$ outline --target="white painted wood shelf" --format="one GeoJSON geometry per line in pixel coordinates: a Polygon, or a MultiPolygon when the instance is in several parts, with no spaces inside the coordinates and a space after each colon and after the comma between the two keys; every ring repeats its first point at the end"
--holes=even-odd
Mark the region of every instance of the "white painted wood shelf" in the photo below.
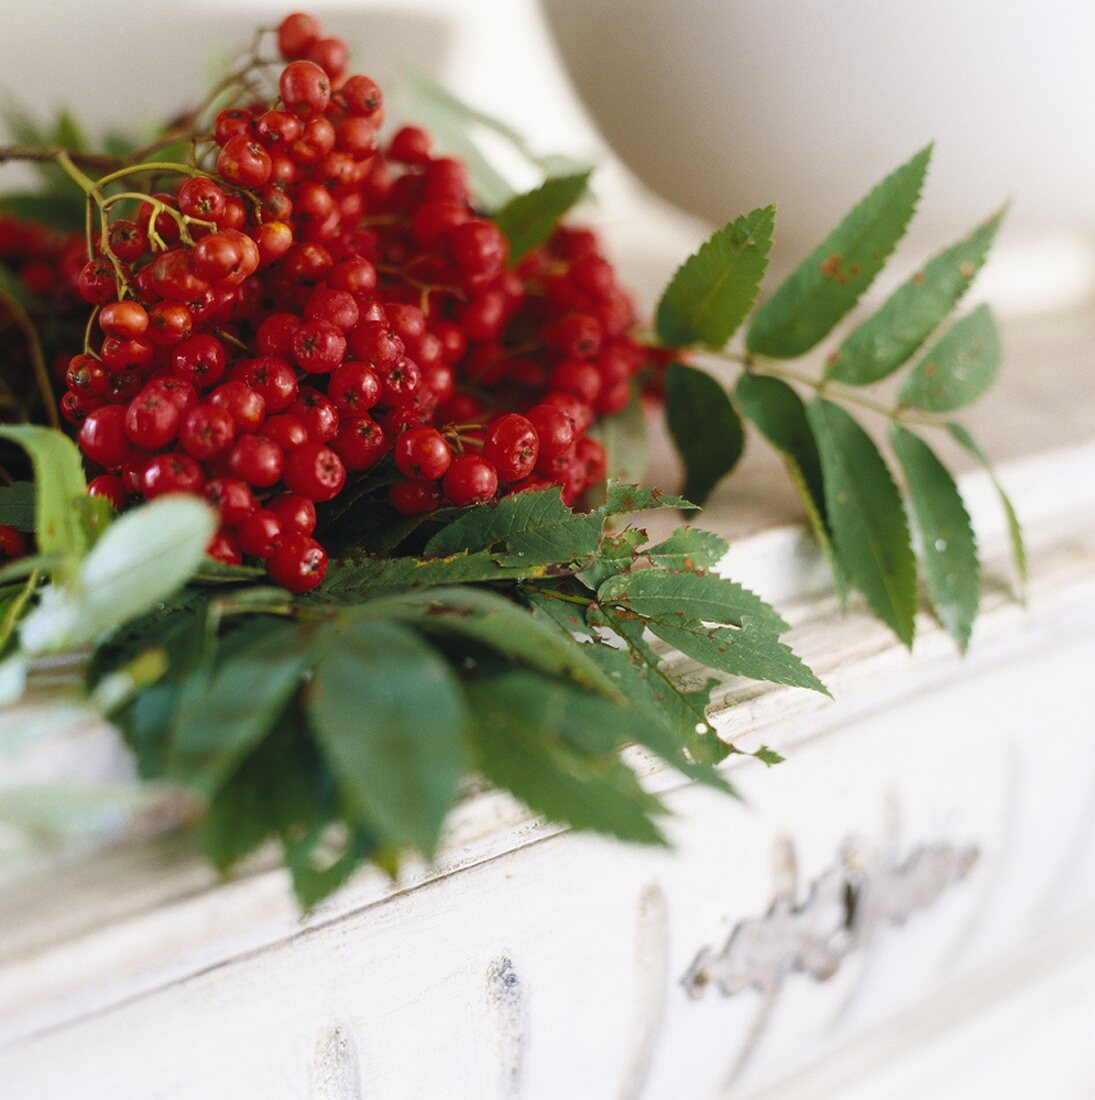
{"type": "MultiPolygon", "coordinates": [[[[966,660],[926,613],[912,655],[866,614],[839,611],[779,469],[758,447],[702,519],[736,540],[723,568],[777,602],[794,625],[790,641],[833,690],[833,703],[806,692],[728,680],[717,697],[719,734],[748,747],[765,741],[788,758],[773,770],[739,756],[726,765],[744,800],[726,800],[635,754],[646,783],[666,793],[674,850],[653,852],[560,831],[495,792],[462,803],[436,865],[411,867],[396,884],[367,871],[308,916],[297,913],[283,873],[262,857],[231,882],[218,882],[180,835],[132,842],[5,881],[0,894],[0,1096],[26,1098],[457,1097],[859,1097],[1090,1096],[1095,1084],[1095,675],[1095,313],[1017,322],[1008,328],[1005,382],[968,421],[1000,467],[1030,534],[1032,577],[1026,606],[1014,599],[998,507],[984,474],[969,470],[962,481],[988,561],[983,612],[966,660]]],[[[101,730],[73,734],[65,748],[106,769],[114,751],[101,730]]]]}

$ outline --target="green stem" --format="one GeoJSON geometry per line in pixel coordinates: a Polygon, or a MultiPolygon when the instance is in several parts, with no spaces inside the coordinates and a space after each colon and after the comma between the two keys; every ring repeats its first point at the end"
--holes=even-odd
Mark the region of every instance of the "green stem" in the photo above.
{"type": "Polygon", "coordinates": [[[792,368],[779,365],[769,358],[727,351],[711,353],[714,357],[743,367],[751,373],[770,376],[814,390],[818,395],[834,397],[842,402],[860,407],[898,423],[938,428],[944,426],[942,422],[935,418],[918,414],[900,406],[892,407],[873,400],[850,388],[826,379],[819,380],[792,368]]]}

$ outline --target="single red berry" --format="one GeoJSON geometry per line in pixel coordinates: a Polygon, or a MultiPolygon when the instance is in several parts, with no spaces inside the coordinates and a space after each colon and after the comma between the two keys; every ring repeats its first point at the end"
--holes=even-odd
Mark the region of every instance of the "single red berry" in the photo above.
{"type": "Polygon", "coordinates": [[[170,374],[154,378],[143,387],[145,392],[156,392],[162,394],[178,408],[183,414],[198,403],[198,393],[192,383],[185,379],[170,374]]]}
{"type": "Polygon", "coordinates": [[[495,496],[498,488],[498,476],[494,465],[482,456],[471,452],[466,452],[455,457],[443,479],[444,496],[454,505],[463,506],[491,499],[495,496]]]}
{"type": "Polygon", "coordinates": [[[572,312],[547,327],[544,332],[544,337],[549,346],[568,356],[589,359],[595,358],[600,350],[603,337],[603,329],[597,318],[587,313],[572,312]]]}
{"type": "Polygon", "coordinates": [[[384,431],[378,423],[369,416],[345,419],[331,442],[331,446],[341,458],[346,468],[352,472],[367,469],[376,464],[386,453],[389,446],[384,431]]]}
{"type": "Polygon", "coordinates": [[[130,263],[140,258],[148,248],[148,239],[146,229],[137,222],[129,219],[116,219],[108,230],[107,239],[111,249],[122,262],[130,263]]]}
{"type": "Polygon", "coordinates": [[[255,498],[246,483],[239,479],[227,477],[219,477],[208,482],[205,492],[206,499],[218,509],[223,527],[235,527],[248,517],[256,508],[255,498]]]}
{"type": "Polygon", "coordinates": [[[237,379],[225,383],[213,390],[208,399],[213,405],[225,409],[231,416],[236,429],[242,433],[256,432],[261,426],[265,418],[265,401],[262,395],[237,379]]]}
{"type": "Polygon", "coordinates": [[[539,440],[539,454],[541,459],[552,459],[568,451],[573,445],[576,439],[575,426],[570,417],[560,409],[552,405],[540,404],[529,410],[527,418],[535,430],[539,440]]]}
{"type": "Polygon", "coordinates": [[[160,297],[173,301],[189,302],[205,293],[209,284],[197,271],[193,264],[190,252],[175,249],[161,254],[145,268],[152,288],[160,297]]]}
{"type": "Polygon", "coordinates": [[[483,341],[493,341],[500,337],[506,321],[506,298],[499,290],[490,290],[477,294],[471,298],[464,310],[460,322],[464,335],[468,340],[483,341]]]}
{"type": "Polygon", "coordinates": [[[416,165],[424,164],[430,157],[430,138],[425,131],[417,127],[405,126],[396,132],[389,145],[388,154],[391,159],[407,164],[416,165]]]}
{"type": "Polygon", "coordinates": [[[307,321],[319,321],[331,323],[344,332],[354,328],[358,324],[359,310],[353,295],[345,290],[325,289],[318,289],[312,293],[305,308],[305,317],[307,321]]]}
{"type": "Polygon", "coordinates": [[[185,378],[198,388],[205,389],[217,384],[224,375],[227,358],[224,346],[217,338],[204,333],[199,333],[179,342],[172,351],[171,360],[172,371],[181,378],[185,378]]]}
{"type": "Polygon", "coordinates": [[[362,321],[349,334],[350,346],[356,357],[369,363],[378,369],[393,363],[405,353],[405,345],[388,323],[380,321],[362,321]]]}
{"type": "Polygon", "coordinates": [[[358,161],[368,158],[376,152],[378,145],[378,137],[376,128],[372,120],[359,116],[348,117],[336,127],[336,147],[358,161]]]}
{"type": "Polygon", "coordinates": [[[82,425],[88,415],[94,410],[103,406],[105,402],[103,398],[69,391],[60,397],[59,408],[62,415],[67,422],[76,426],[82,425]]]}
{"type": "Polygon", "coordinates": [[[270,220],[254,230],[254,238],[259,254],[260,266],[267,267],[283,257],[290,249],[295,241],[292,228],[284,221],[270,220]]]}
{"type": "Polygon", "coordinates": [[[317,443],[311,443],[296,449],[285,462],[284,481],[288,489],[313,501],[321,502],[333,499],[343,488],[346,478],[346,469],[338,454],[330,448],[317,443]]]}
{"type": "Polygon", "coordinates": [[[233,367],[230,378],[243,382],[262,396],[265,403],[265,410],[268,415],[283,412],[296,400],[299,388],[296,373],[287,361],[276,356],[267,355],[252,359],[242,360],[233,367]]]}
{"type": "Polygon", "coordinates": [[[245,188],[255,188],[264,184],[270,177],[272,166],[270,155],[264,146],[256,139],[247,135],[240,134],[229,138],[218,155],[216,165],[218,174],[229,182],[245,188]]]}
{"type": "Polygon", "coordinates": [[[255,120],[255,133],[259,140],[269,149],[288,146],[300,138],[303,128],[301,120],[294,114],[284,111],[273,109],[265,112],[255,120]]]}
{"type": "Polygon", "coordinates": [[[431,513],[439,507],[441,502],[441,493],[439,485],[434,481],[408,479],[395,482],[389,487],[389,502],[394,509],[403,515],[411,516],[431,513]]]}
{"type": "Polygon", "coordinates": [[[314,588],[321,583],[326,573],[328,561],[326,553],[320,544],[313,539],[303,535],[291,534],[284,537],[267,562],[267,572],[272,580],[294,594],[301,594],[314,588]]]}
{"type": "Polygon", "coordinates": [[[297,416],[291,413],[284,413],[267,419],[263,425],[263,434],[274,441],[286,454],[309,442],[311,438],[307,428],[302,420],[297,416]]]}
{"type": "Polygon", "coordinates": [[[330,79],[322,67],[310,60],[295,60],[285,67],[279,78],[279,87],[282,101],[286,108],[302,118],[309,118],[323,113],[327,108],[330,98],[330,79]]]}
{"type": "Polygon", "coordinates": [[[183,419],[179,431],[179,438],[182,448],[192,457],[200,461],[208,461],[225,450],[235,437],[236,431],[232,416],[223,408],[210,403],[202,403],[189,410],[183,419]]]}
{"type": "Polygon", "coordinates": [[[599,441],[589,438],[582,438],[577,444],[575,453],[577,461],[584,472],[584,482],[583,489],[601,482],[605,477],[607,469],[607,460],[604,447],[599,441]]]}
{"type": "Polygon", "coordinates": [[[130,457],[131,447],[125,429],[127,409],[122,405],[107,405],[93,411],[88,415],[79,432],[79,444],[85,455],[93,462],[108,469],[117,469],[130,457]]]}
{"type": "Polygon", "coordinates": [[[466,275],[483,280],[492,279],[502,271],[508,258],[507,241],[495,224],[482,219],[471,219],[454,228],[448,235],[449,245],[456,263],[466,275]]]}
{"type": "Polygon", "coordinates": [[[92,259],[80,271],[77,284],[79,292],[86,301],[92,304],[104,305],[116,299],[117,291],[114,268],[107,259],[92,259]]]}
{"type": "Polygon", "coordinates": [[[551,384],[553,389],[572,395],[588,405],[593,405],[600,391],[602,383],[602,376],[597,367],[585,360],[579,359],[566,359],[556,365],[551,374],[551,384]]]}
{"type": "Polygon", "coordinates": [[[81,354],[72,358],[66,371],[66,384],[71,391],[89,396],[102,396],[108,391],[109,379],[103,364],[90,355],[81,354]]]}
{"type": "Polygon", "coordinates": [[[574,427],[575,439],[583,435],[591,424],[594,416],[593,409],[572,394],[558,391],[554,391],[545,395],[539,405],[544,406],[553,406],[561,410],[571,421],[574,427]]]}
{"type": "Polygon", "coordinates": [[[339,414],[334,402],[325,395],[310,387],[301,387],[297,401],[289,408],[288,412],[300,418],[307,429],[312,440],[318,442],[325,442],[333,438],[339,429],[339,414]]]}
{"type": "Polygon", "coordinates": [[[215,182],[207,177],[191,177],[180,187],[177,198],[180,212],[189,217],[214,222],[223,215],[227,202],[227,196],[215,182]]]}
{"type": "Polygon", "coordinates": [[[360,255],[352,255],[337,263],[331,270],[327,280],[330,288],[356,295],[369,295],[375,291],[377,284],[377,274],[374,265],[360,255]]]}
{"type": "Polygon", "coordinates": [[[280,447],[272,440],[263,435],[250,434],[239,437],[227,454],[227,468],[233,475],[250,485],[262,488],[271,486],[281,478],[285,460],[280,447]]]}
{"type": "Polygon", "coordinates": [[[124,508],[127,494],[122,479],[113,475],[101,475],[88,482],[88,494],[93,497],[100,497],[106,499],[116,511],[121,512],[124,508]]]}
{"type": "Polygon", "coordinates": [[[147,337],[153,344],[163,347],[175,345],[192,334],[193,320],[190,310],[184,304],[176,302],[159,302],[150,310],[147,337]]]}
{"type": "Polygon", "coordinates": [[[380,404],[386,407],[400,406],[408,404],[421,386],[422,375],[418,365],[404,355],[391,364],[377,368],[381,387],[380,404]]]}
{"type": "Polygon", "coordinates": [[[266,507],[277,516],[285,533],[294,533],[310,536],[314,532],[317,518],[314,503],[308,498],[296,493],[285,493],[270,500],[266,507]]]}
{"type": "Polygon", "coordinates": [[[206,554],[209,558],[227,565],[241,565],[243,560],[240,548],[232,533],[221,529],[212,538],[206,548],[206,554]]]}
{"type": "Polygon", "coordinates": [[[337,37],[319,38],[312,43],[308,50],[307,56],[324,70],[333,80],[337,80],[345,73],[349,58],[349,51],[345,42],[337,37]]]}
{"type": "Polygon", "coordinates": [[[409,429],[397,439],[394,449],[394,456],[397,467],[405,477],[423,480],[437,480],[443,476],[451,464],[453,459],[451,447],[444,437],[434,428],[423,425],[409,429]]]}
{"type": "Polygon", "coordinates": [[[284,18],[278,26],[277,31],[278,50],[284,59],[292,60],[304,57],[321,32],[319,21],[314,16],[304,13],[292,13],[284,18]]]}
{"type": "Polygon", "coordinates": [[[252,123],[252,112],[243,108],[227,108],[220,111],[217,115],[214,122],[214,136],[217,143],[222,146],[233,137],[241,135],[245,136],[250,134],[252,123]]]}
{"type": "Polygon", "coordinates": [[[178,492],[192,494],[200,494],[204,491],[205,478],[198,463],[185,454],[174,453],[154,456],[145,466],[141,480],[141,488],[146,499],[150,500],[165,494],[178,492]]]}
{"type": "Polygon", "coordinates": [[[332,372],[327,389],[328,396],[334,401],[340,412],[349,415],[359,415],[378,404],[381,396],[381,381],[376,371],[366,363],[355,361],[345,361],[332,372]]]}
{"type": "Polygon", "coordinates": [[[264,559],[273,552],[283,534],[280,520],[273,512],[265,508],[257,508],[238,525],[237,536],[241,550],[249,556],[264,559]]]}
{"type": "Polygon", "coordinates": [[[8,525],[0,525],[0,562],[6,562],[21,558],[27,554],[29,548],[25,536],[18,528],[8,525]]]}
{"type": "Polygon", "coordinates": [[[382,91],[375,81],[364,75],[355,75],[348,78],[339,90],[350,112],[368,117],[374,116],[381,110],[383,102],[382,91]]]}
{"type": "Polygon", "coordinates": [[[124,372],[134,368],[140,368],[148,365],[154,356],[155,348],[150,342],[141,337],[130,339],[109,336],[104,338],[100,350],[100,356],[107,369],[113,372],[124,372]]]}
{"type": "Polygon", "coordinates": [[[530,420],[516,413],[507,413],[492,422],[485,438],[483,452],[485,457],[493,463],[502,481],[511,482],[520,480],[532,473],[539,455],[540,443],[536,429],[530,420]]]}
{"type": "Polygon", "coordinates": [[[145,451],[155,451],[167,445],[176,436],[180,418],[180,411],[162,392],[145,390],[130,403],[126,412],[125,428],[127,436],[133,445],[145,451]]]}
{"type": "Polygon", "coordinates": [[[309,321],[302,324],[293,335],[291,342],[292,354],[298,366],[306,372],[316,374],[329,373],[342,361],[346,350],[346,338],[338,327],[328,321],[309,321]]]}

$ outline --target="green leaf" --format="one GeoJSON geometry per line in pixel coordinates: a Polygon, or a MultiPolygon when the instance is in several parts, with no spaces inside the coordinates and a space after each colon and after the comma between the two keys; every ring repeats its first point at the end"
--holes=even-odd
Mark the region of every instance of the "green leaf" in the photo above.
{"type": "Polygon", "coordinates": [[[70,151],[87,151],[87,141],[82,129],[73,115],[67,108],[61,108],[56,117],[50,136],[50,144],[55,145],[70,151]]]}
{"type": "Polygon", "coordinates": [[[809,689],[828,695],[827,688],[788,646],[780,641],[767,624],[746,618],[741,627],[714,627],[688,618],[652,616],[647,619],[648,629],[671,646],[708,667],[739,676],[809,689]]]}
{"type": "Polygon", "coordinates": [[[821,454],[829,521],[832,527],[837,556],[850,582],[864,594],[871,609],[893,630],[905,645],[912,646],[917,602],[916,569],[905,512],[897,488],[884,461],[873,441],[844,409],[819,397],[812,401],[807,412],[821,454]]]}
{"type": "Polygon", "coordinates": [[[955,638],[963,652],[967,649],[980,598],[980,572],[976,543],[969,516],[953,478],[931,449],[920,437],[895,424],[891,428],[891,444],[904,472],[913,513],[920,533],[928,590],[937,615],[944,626],[955,638]]]}
{"type": "Polygon", "coordinates": [[[73,505],[73,499],[86,495],[87,487],[79,452],[73,442],[61,432],[33,425],[0,426],[0,436],[21,446],[30,456],[34,471],[36,512],[35,529],[39,549],[42,554],[80,555],[86,550],[88,542],[80,514],[73,505]]]}
{"type": "Polygon", "coordinates": [[[846,600],[847,582],[836,558],[826,517],[826,507],[820,455],[801,399],[791,386],[779,379],[745,372],[740,376],[735,393],[741,411],[781,455],[795,489],[804,506],[811,529],[829,562],[836,589],[842,600],[846,600]]]}
{"type": "Polygon", "coordinates": [[[356,820],[377,830],[387,844],[412,845],[428,857],[432,855],[464,765],[462,739],[470,720],[462,692],[442,658],[408,628],[395,624],[358,619],[330,625],[325,632],[326,647],[315,667],[314,679],[305,692],[307,711],[321,745],[356,820]]]}
{"type": "Polygon", "coordinates": [[[642,480],[646,472],[646,426],[641,395],[637,387],[632,386],[631,398],[624,410],[601,421],[598,427],[598,433],[606,453],[607,478],[635,485],[642,480]]]}
{"type": "Polygon", "coordinates": [[[662,343],[670,347],[685,347],[700,343],[720,350],[737,329],[753,305],[768,262],[775,216],[775,206],[768,206],[736,219],[715,232],[701,247],[680,266],[659,301],[656,313],[656,332],[662,343]]]}
{"type": "Polygon", "coordinates": [[[575,513],[562,502],[560,489],[556,487],[547,490],[509,495],[496,502],[469,509],[454,521],[439,531],[426,545],[426,556],[442,556],[484,550],[503,544],[510,555],[545,564],[570,561],[590,556],[596,551],[602,528],[600,515],[575,513]]]}
{"type": "Polygon", "coordinates": [[[607,485],[606,502],[595,511],[603,516],[612,516],[654,509],[697,510],[698,506],[681,497],[663,493],[658,489],[630,484],[620,481],[610,480],[607,485]]]}
{"type": "Polygon", "coordinates": [[[647,534],[643,529],[630,527],[619,532],[607,534],[602,538],[598,553],[592,564],[575,575],[588,588],[595,590],[608,578],[631,568],[638,550],[649,539],[647,534]]]}
{"type": "Polygon", "coordinates": [[[221,661],[210,682],[184,699],[179,711],[168,767],[168,775],[208,795],[220,789],[244,759],[274,727],[296,694],[311,657],[301,626],[264,617],[244,626],[221,661]]]}
{"type": "Polygon", "coordinates": [[[644,550],[644,556],[648,557],[654,566],[665,570],[693,572],[714,567],[730,549],[727,541],[714,533],[700,529],[682,526],[676,529],[667,539],[644,550]]]}
{"type": "Polygon", "coordinates": [[[549,675],[570,677],[590,689],[620,701],[619,691],[588,654],[588,648],[538,619],[522,606],[498,594],[482,589],[463,587],[459,588],[436,588],[369,601],[353,612],[366,617],[400,621],[422,632],[467,638],[496,651],[509,660],[527,665],[549,675]]]}
{"type": "Polygon", "coordinates": [[[907,361],[953,309],[980,270],[997,233],[1003,214],[1002,210],[978,227],[966,238],[943,251],[896,290],[875,314],[855,329],[827,362],[826,377],[849,385],[867,385],[887,377],[907,361]]]}
{"type": "Polygon", "coordinates": [[[662,616],[668,620],[679,618],[741,625],[747,618],[770,632],[780,633],[788,629],[788,625],[769,604],[748,589],[738,583],[711,573],[668,573],[655,569],[641,569],[609,578],[597,591],[598,602],[605,605],[619,605],[636,614],[662,616]]]}
{"type": "Polygon", "coordinates": [[[1022,529],[1015,509],[1008,495],[999,481],[989,460],[967,429],[962,425],[953,422],[946,425],[948,431],[958,443],[978,460],[988,473],[996,490],[1005,513],[1014,560],[1020,584],[1020,592],[1024,592],[1029,576],[1028,558],[1022,529]]]}
{"type": "Polygon", "coordinates": [[[686,477],[683,495],[701,506],[720,480],[737,464],[744,446],[744,435],[741,422],[721,383],[703,371],[674,362],[668,370],[666,384],[666,418],[675,446],[685,465],[686,477]]]}
{"type": "Polygon", "coordinates": [[[755,313],[746,339],[749,351],[777,358],[791,358],[802,354],[817,344],[856,303],[871,284],[904,233],[914,213],[931,154],[929,145],[881,182],[847,214],[837,227],[755,313]]]}
{"type": "Polygon", "coordinates": [[[507,672],[468,684],[468,692],[475,717],[472,740],[475,767],[494,785],[510,791],[535,811],[578,830],[598,831],[624,840],[664,845],[665,840],[651,818],[664,810],[657,799],[643,791],[631,769],[621,762],[615,748],[637,722],[634,713],[529,672],[507,672]]]}
{"type": "Polygon", "coordinates": [[[900,391],[900,403],[930,412],[948,412],[971,404],[987,390],[995,379],[1002,355],[999,333],[991,309],[985,304],[955,323],[933,346],[910,373],[900,391]]]}
{"type": "Polygon", "coordinates": [[[569,575],[571,569],[563,564],[546,564],[538,560],[481,551],[469,554],[457,553],[447,557],[435,558],[404,557],[387,559],[367,558],[332,562],[325,582],[307,598],[320,603],[356,603],[368,597],[407,589],[467,583],[489,583],[569,575]]]}
{"type": "Polygon", "coordinates": [[[574,174],[550,178],[534,190],[513,197],[494,216],[495,223],[509,241],[511,262],[517,261],[528,252],[542,244],[549,238],[559,221],[578,201],[586,191],[591,172],[588,170],[574,174]]]}
{"type": "Polygon", "coordinates": [[[34,484],[30,482],[16,482],[10,485],[0,487],[0,526],[10,526],[24,532],[33,532],[35,528],[35,497],[34,484]]]}
{"type": "Polygon", "coordinates": [[[714,680],[708,680],[698,693],[683,692],[658,666],[661,662],[654,656],[649,663],[630,650],[598,642],[588,645],[594,658],[617,683],[638,715],[628,728],[629,738],[653,752],[689,778],[724,791],[731,791],[730,786],[711,766],[726,755],[713,754],[690,756],[685,750],[697,744],[701,735],[717,740],[706,718],[706,706],[714,680]]]}

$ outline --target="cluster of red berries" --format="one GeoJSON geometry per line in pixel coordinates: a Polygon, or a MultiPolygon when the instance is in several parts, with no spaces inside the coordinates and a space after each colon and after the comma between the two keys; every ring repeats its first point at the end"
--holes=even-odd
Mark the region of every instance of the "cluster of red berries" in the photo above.
{"type": "Polygon", "coordinates": [[[177,188],[152,194],[131,217],[115,218],[77,278],[81,294],[98,308],[99,339],[69,363],[63,408],[89,461],[103,471],[90,486],[121,509],[132,499],[174,492],[203,493],[219,508],[222,524],[209,553],[223,562],[262,559],[272,580],[298,593],[321,582],[327,558],[315,536],[316,505],[334,499],[352,476],[390,458],[397,478],[389,486],[388,504],[405,516],[490,500],[500,494],[559,484],[570,504],[605,476],[605,451],[586,432],[597,417],[619,412],[630,399],[631,381],[651,353],[630,336],[634,308],[589,230],[558,228],[548,243],[510,265],[506,240],[495,225],[475,212],[464,163],[433,153],[426,132],[404,126],[381,149],[382,92],[370,78],[346,73],[347,48],[339,39],[323,37],[314,17],[293,13],[276,31],[283,67],[277,103],[221,110],[215,121],[215,174],[195,169],[177,188]]]}

